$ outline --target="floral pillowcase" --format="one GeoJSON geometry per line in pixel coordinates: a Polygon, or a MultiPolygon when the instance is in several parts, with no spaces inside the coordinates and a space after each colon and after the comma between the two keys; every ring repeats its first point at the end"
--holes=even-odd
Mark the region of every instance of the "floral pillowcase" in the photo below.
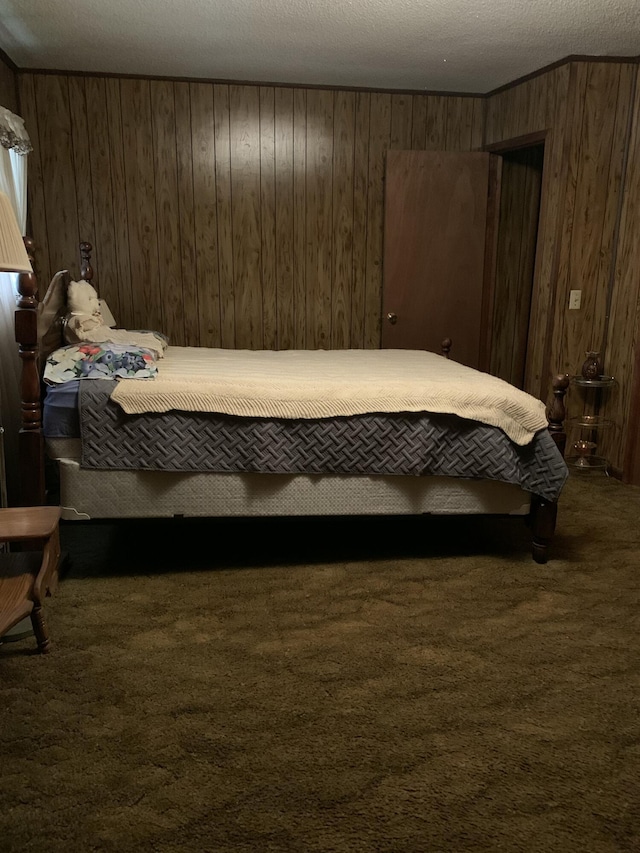
{"type": "Polygon", "coordinates": [[[155,354],[150,350],[140,347],[132,347],[121,344],[105,343],[86,343],[77,345],[70,345],[55,350],[47,359],[44,375],[44,381],[49,384],[57,384],[78,379],[109,379],[116,380],[120,378],[147,379],[154,378],[158,372],[155,354]]]}

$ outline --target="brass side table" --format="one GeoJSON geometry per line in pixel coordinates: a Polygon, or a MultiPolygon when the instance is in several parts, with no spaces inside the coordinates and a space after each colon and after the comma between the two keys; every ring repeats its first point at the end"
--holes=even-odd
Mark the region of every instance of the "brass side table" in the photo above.
{"type": "Polygon", "coordinates": [[[603,391],[612,388],[616,382],[614,377],[602,375],[593,379],[587,379],[579,375],[571,378],[571,384],[593,397],[592,412],[586,412],[569,420],[571,432],[568,445],[570,453],[565,460],[571,468],[581,472],[600,471],[608,475],[608,459],[600,453],[600,446],[604,431],[612,429],[615,425],[613,421],[600,415],[600,409],[603,391]]]}

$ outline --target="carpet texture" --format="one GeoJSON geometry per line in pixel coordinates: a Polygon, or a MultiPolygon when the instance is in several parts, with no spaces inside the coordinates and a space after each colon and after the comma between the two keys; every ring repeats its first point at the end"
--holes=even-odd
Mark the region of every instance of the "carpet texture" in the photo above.
{"type": "Polygon", "coordinates": [[[63,543],[70,556],[68,570],[45,610],[55,647],[48,657],[35,656],[33,639],[0,647],[0,851],[175,851],[337,853],[465,853],[471,851],[590,853],[640,850],[640,489],[598,477],[570,480],[563,494],[552,560],[544,567],[531,561],[527,531],[521,519],[337,519],[63,525],[63,543]]]}

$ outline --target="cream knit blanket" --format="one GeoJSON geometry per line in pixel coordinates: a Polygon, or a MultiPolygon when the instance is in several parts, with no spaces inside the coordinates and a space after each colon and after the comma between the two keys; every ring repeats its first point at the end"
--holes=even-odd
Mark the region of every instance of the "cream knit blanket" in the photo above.
{"type": "Polygon", "coordinates": [[[170,346],[159,364],[157,378],[147,381],[120,379],[111,397],[129,414],[175,410],[199,412],[214,412],[240,416],[285,418],[323,418],[377,412],[428,412],[453,414],[501,428],[516,444],[525,445],[531,441],[535,433],[547,426],[544,403],[500,379],[469,368],[430,352],[411,350],[315,350],[258,351],[175,347],[170,346]]]}

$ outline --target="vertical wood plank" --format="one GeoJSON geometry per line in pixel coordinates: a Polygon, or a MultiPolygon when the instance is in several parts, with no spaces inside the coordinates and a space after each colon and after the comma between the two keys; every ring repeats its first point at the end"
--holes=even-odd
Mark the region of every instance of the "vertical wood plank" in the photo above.
{"type": "Polygon", "coordinates": [[[218,272],[218,247],[216,193],[216,159],[214,137],[213,87],[209,84],[194,83],[190,85],[193,173],[194,216],[196,255],[196,274],[198,286],[199,326],[200,346],[215,347],[221,346],[220,298],[218,272]]]}
{"type": "MultiPolygon", "coordinates": [[[[599,319],[602,325],[605,343],[601,350],[605,358],[605,371],[612,375],[612,365],[606,361],[615,288],[616,247],[620,239],[619,220],[623,198],[623,174],[630,141],[630,112],[633,107],[633,84],[638,66],[620,64],[619,70],[617,99],[608,176],[608,190],[603,222],[598,279],[607,283],[607,298],[601,301],[601,314],[599,319]]],[[[624,462],[624,448],[629,427],[629,423],[621,406],[621,396],[617,391],[607,395],[602,407],[602,414],[611,418],[618,426],[616,430],[605,431],[599,443],[599,449],[618,471],[622,470],[624,462]]],[[[633,368],[629,367],[621,373],[625,378],[625,386],[630,387],[633,368]]],[[[621,375],[619,365],[616,365],[617,375],[621,375]]]]}
{"type": "Polygon", "coordinates": [[[236,332],[236,347],[254,349],[263,348],[263,328],[261,282],[260,269],[261,255],[260,176],[260,161],[259,114],[259,88],[252,86],[231,86],[229,91],[231,154],[232,211],[234,258],[234,277],[236,332]]]}
{"type": "Polygon", "coordinates": [[[183,305],[182,310],[182,338],[186,346],[200,346],[200,339],[197,272],[197,257],[195,237],[195,219],[192,138],[191,107],[189,84],[184,82],[174,83],[174,94],[176,129],[177,204],[180,227],[180,257],[183,305]]]}
{"type": "Polygon", "coordinates": [[[293,89],[278,87],[275,91],[275,185],[276,207],[276,279],[277,319],[277,348],[282,349],[295,348],[295,313],[293,267],[294,201],[293,191],[294,183],[294,170],[293,89]]]}
{"type": "Polygon", "coordinates": [[[306,321],[307,345],[309,349],[330,348],[331,339],[332,206],[333,111],[333,95],[331,91],[309,89],[307,93],[306,196],[307,207],[306,232],[306,296],[307,302],[306,321]]]}
{"type": "Polygon", "coordinates": [[[615,430],[603,436],[603,451],[617,469],[624,469],[626,481],[640,484],[640,445],[638,441],[637,420],[633,417],[640,401],[640,377],[637,373],[640,349],[640,315],[638,308],[640,297],[640,243],[637,236],[640,230],[640,87],[638,83],[639,72],[637,66],[624,66],[621,72],[619,102],[621,107],[627,99],[631,106],[630,124],[625,133],[620,131],[613,134],[616,140],[627,137],[628,143],[625,149],[628,153],[622,192],[618,241],[613,273],[604,364],[606,372],[617,378],[617,385],[607,396],[605,414],[617,425],[615,430]]]}
{"type": "Polygon", "coordinates": [[[519,183],[522,172],[522,167],[505,156],[502,168],[501,198],[496,261],[495,290],[493,321],[494,332],[491,353],[491,374],[511,382],[511,369],[515,327],[518,268],[520,253],[519,237],[522,233],[523,213],[521,190],[519,183]]]}
{"type": "Polygon", "coordinates": [[[105,299],[118,325],[123,326],[123,312],[120,299],[121,295],[118,279],[118,269],[111,164],[106,87],[104,78],[87,77],[85,81],[85,90],[88,125],[91,129],[89,133],[89,153],[95,227],[94,241],[95,275],[101,297],[105,299]]]}
{"type": "Polygon", "coordinates": [[[474,99],[467,97],[448,97],[447,102],[448,106],[447,115],[446,150],[470,151],[472,147],[473,117],[474,99]]]}
{"type": "Polygon", "coordinates": [[[533,127],[542,128],[546,128],[548,124],[547,116],[548,114],[548,94],[550,87],[551,79],[547,80],[542,75],[532,80],[532,88],[531,107],[528,124],[533,127]]]}
{"type": "Polygon", "coordinates": [[[363,349],[365,340],[365,321],[367,282],[367,235],[369,230],[368,217],[368,195],[370,116],[370,105],[371,97],[369,93],[357,92],[356,97],[355,131],[354,146],[354,209],[353,280],[351,298],[351,318],[350,347],[363,349]]]}
{"type": "Polygon", "coordinates": [[[530,319],[529,342],[525,375],[525,390],[534,395],[546,399],[550,393],[549,378],[562,368],[549,359],[553,329],[559,241],[561,228],[561,213],[566,183],[566,139],[568,132],[567,120],[569,99],[570,67],[567,65],[550,75],[548,85],[553,88],[551,129],[545,140],[545,147],[538,238],[530,319]]]}
{"type": "Polygon", "coordinates": [[[273,87],[259,87],[260,179],[261,249],[263,336],[263,346],[267,349],[277,349],[277,316],[278,310],[276,268],[276,195],[275,172],[275,91],[273,87]]]}
{"type": "Polygon", "coordinates": [[[443,96],[430,96],[426,98],[427,102],[426,109],[426,133],[425,146],[426,150],[445,150],[446,144],[447,112],[447,98],[443,96]]]}
{"type": "Polygon", "coordinates": [[[563,195],[559,200],[561,207],[560,233],[557,239],[555,250],[556,254],[555,267],[556,289],[554,310],[549,319],[549,353],[543,375],[548,377],[551,372],[576,373],[576,368],[569,359],[565,335],[566,310],[569,294],[569,283],[571,279],[571,243],[575,214],[577,185],[580,166],[580,131],[582,124],[587,75],[585,63],[572,63],[570,74],[568,114],[570,131],[565,139],[564,166],[566,178],[563,182],[563,195]]]}
{"type": "Polygon", "coordinates": [[[426,136],[427,100],[427,96],[423,95],[413,95],[412,100],[411,149],[424,150],[425,146],[426,136]]]}
{"type": "Polygon", "coordinates": [[[310,348],[306,325],[307,285],[306,248],[307,214],[306,187],[307,154],[306,149],[307,127],[307,91],[303,89],[294,89],[294,239],[293,243],[294,255],[294,291],[296,328],[295,349],[310,348]]]}
{"type": "Polygon", "coordinates": [[[605,343],[608,339],[608,330],[607,303],[611,301],[615,275],[615,255],[623,190],[623,174],[629,149],[630,133],[630,114],[633,107],[634,81],[637,69],[636,65],[622,64],[618,67],[615,112],[611,117],[614,125],[612,134],[607,181],[607,189],[602,226],[602,239],[600,247],[598,280],[606,283],[607,299],[602,302],[602,309],[599,321],[602,325],[605,343]]]}
{"type": "Polygon", "coordinates": [[[180,234],[181,224],[179,218],[176,137],[176,119],[173,83],[165,81],[152,81],[150,86],[153,133],[155,201],[158,241],[159,269],[159,285],[163,307],[163,331],[175,345],[184,345],[184,323],[183,319],[184,301],[182,289],[182,280],[180,234]]]}
{"type": "Polygon", "coordinates": [[[71,124],[71,138],[73,165],[73,170],[76,177],[75,185],[79,240],[90,242],[95,248],[92,259],[92,264],[101,296],[106,299],[108,295],[101,290],[100,267],[100,247],[96,246],[96,236],[94,216],[93,185],[90,152],[92,141],[89,130],[84,78],[71,75],[68,79],[68,89],[71,124]]]}
{"type": "Polygon", "coordinates": [[[221,347],[232,348],[236,347],[235,330],[234,256],[232,204],[230,120],[229,103],[229,85],[217,84],[214,89],[215,161],[217,225],[219,288],[221,335],[221,347]]]}
{"type": "Polygon", "coordinates": [[[611,261],[610,247],[612,234],[606,235],[604,231],[608,194],[613,193],[617,200],[618,188],[602,177],[609,174],[615,122],[611,120],[609,105],[616,105],[619,79],[619,66],[612,63],[584,63],[584,88],[582,122],[578,129],[580,150],[577,155],[579,161],[576,178],[573,225],[569,250],[568,273],[565,296],[565,364],[573,373],[577,372],[587,350],[602,351],[608,287],[608,271],[611,261]],[[582,290],[582,306],[580,311],[567,311],[569,291],[573,289],[582,290]],[[601,265],[601,251],[606,251],[606,268],[601,265]],[[604,250],[608,243],[609,251],[604,250]]]}
{"type": "Polygon", "coordinates": [[[464,141],[463,137],[464,133],[463,122],[463,98],[455,96],[446,98],[446,123],[445,150],[452,151],[457,151],[464,150],[464,141]]]}
{"type": "Polygon", "coordinates": [[[524,182],[522,203],[523,211],[522,236],[519,257],[519,268],[520,272],[516,302],[514,345],[512,353],[512,383],[523,388],[525,373],[536,255],[542,178],[543,154],[531,148],[522,155],[527,168],[524,182]]]}
{"type": "Polygon", "coordinates": [[[500,100],[499,95],[493,95],[487,99],[485,110],[485,143],[490,144],[500,140],[498,129],[499,118],[500,112],[500,100]]]}
{"type": "Polygon", "coordinates": [[[486,101],[481,98],[473,98],[472,122],[470,144],[470,150],[481,150],[484,143],[485,121],[485,115],[486,101]]]}
{"type": "Polygon", "coordinates": [[[19,75],[14,70],[5,63],[4,58],[0,62],[0,103],[7,109],[17,114],[21,113],[18,101],[19,96],[19,75]]]}
{"type": "MultiPolygon", "coordinates": [[[[39,286],[39,297],[42,298],[52,278],[52,273],[46,216],[46,190],[43,173],[37,105],[35,91],[35,79],[33,74],[21,73],[18,78],[21,113],[34,150],[29,154],[28,167],[27,198],[27,224],[28,234],[35,240],[35,263],[39,286]]],[[[66,260],[67,266],[71,264],[73,257],[66,260]]]]}
{"type": "Polygon", "coordinates": [[[413,98],[411,95],[403,94],[395,94],[391,96],[391,131],[390,148],[404,150],[411,148],[412,132],[412,120],[413,98]]]}
{"type": "Polygon", "coordinates": [[[367,245],[364,348],[379,348],[381,340],[382,274],[384,209],[384,180],[386,152],[390,144],[391,122],[391,95],[372,93],[370,107],[370,127],[367,223],[368,221],[367,245]]]}
{"type": "Polygon", "coordinates": [[[109,79],[105,80],[112,197],[113,201],[120,314],[116,319],[125,328],[135,328],[134,314],[133,289],[131,277],[129,211],[125,170],[125,154],[122,121],[120,79],[109,79]]]}
{"type": "Polygon", "coordinates": [[[120,83],[123,139],[124,143],[126,195],[128,204],[131,275],[133,294],[134,322],[137,328],[162,330],[164,326],[164,311],[159,281],[157,220],[155,209],[155,189],[153,159],[153,140],[149,81],[129,79],[122,79],[120,83]]]}
{"type": "Polygon", "coordinates": [[[46,184],[45,209],[51,268],[52,272],[70,267],[70,261],[77,259],[79,238],[76,181],[72,156],[72,132],[68,92],[67,77],[60,75],[45,75],[35,78],[36,109],[39,122],[42,171],[46,184]]]}
{"type": "Polygon", "coordinates": [[[333,259],[331,307],[332,313],[331,348],[348,348],[350,341],[351,319],[351,291],[353,272],[354,181],[355,109],[355,93],[339,91],[335,93],[334,117],[333,170],[333,259]]]}

